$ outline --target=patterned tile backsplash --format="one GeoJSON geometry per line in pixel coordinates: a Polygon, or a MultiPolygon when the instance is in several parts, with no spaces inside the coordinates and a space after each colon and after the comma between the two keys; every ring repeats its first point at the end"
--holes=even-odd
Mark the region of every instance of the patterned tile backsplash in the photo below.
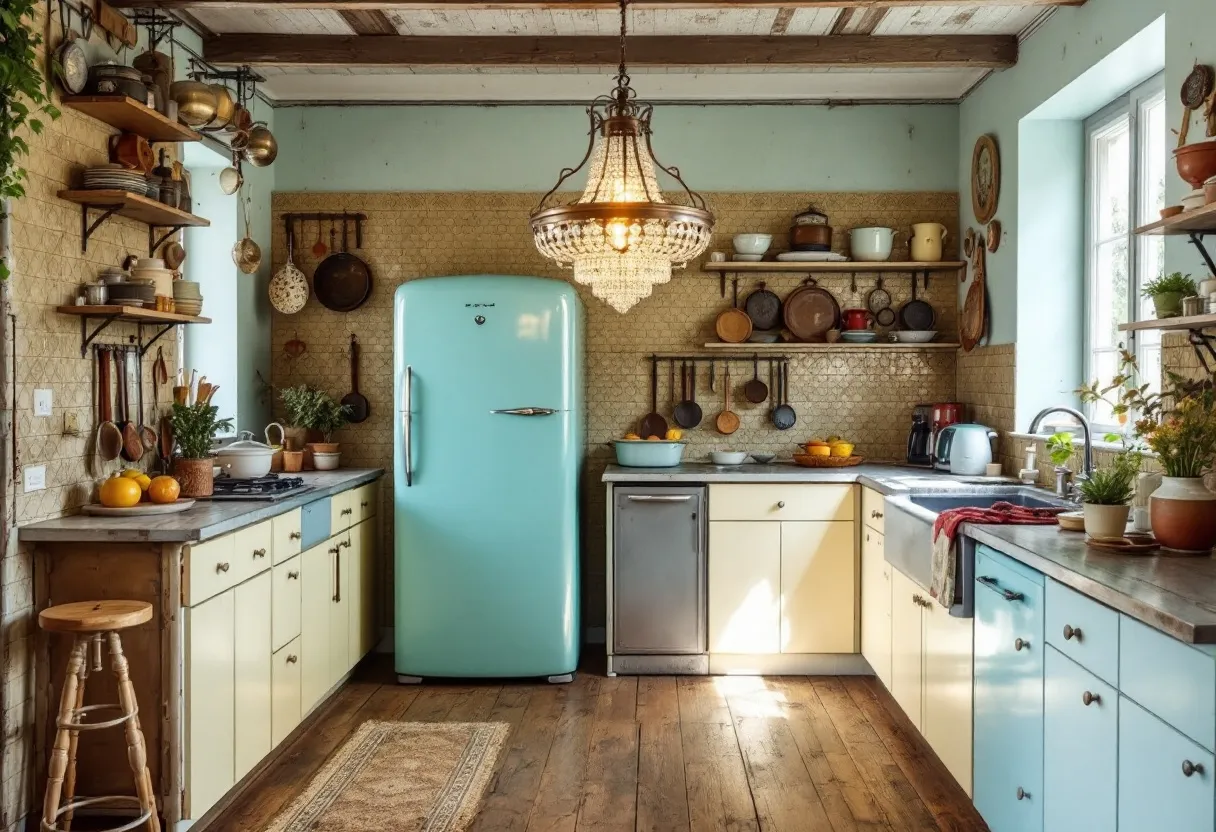
{"type": "MultiPolygon", "coordinates": [[[[275,269],[287,260],[282,213],[350,210],[368,214],[361,254],[374,274],[373,294],[364,306],[345,316],[329,311],[312,299],[297,316],[273,315],[273,384],[278,387],[307,382],[341,395],[349,389],[348,341],[351,331],[359,335],[361,389],[373,404],[370,420],[341,432],[344,465],[392,466],[392,296],[397,284],[423,276],[490,273],[566,277],[534,249],[527,221],[538,195],[523,193],[277,193],[273,200],[275,269]],[[307,352],[296,360],[284,354],[284,343],[297,336],[307,344],[307,352]]],[[[716,393],[710,393],[708,362],[698,368],[697,392],[706,415],[701,427],[688,433],[687,459],[704,459],[710,450],[733,448],[790,454],[796,441],[833,432],[855,438],[859,453],[874,459],[902,459],[912,407],[919,402],[954,399],[956,355],[950,350],[791,354],[790,400],[799,415],[796,428],[777,432],[768,421],[769,404],[746,404],[740,389],[753,370],[750,359],[732,364],[735,408],[741,419],[740,431],[727,439],[712,429],[713,419],[722,406],[722,362],[716,364],[716,393]]],[[[694,265],[622,316],[580,288],[586,311],[587,428],[583,482],[584,627],[604,624],[603,485],[598,481],[611,453],[604,441],[628,433],[649,409],[650,354],[703,352],[702,346],[713,339],[714,318],[730,301],[721,297],[718,276],[702,272],[694,265]]],[[[718,193],[705,195],[718,218],[711,250],[731,251],[731,236],[744,231],[773,233],[775,250],[783,249],[791,217],[812,203],[826,213],[835,229],[834,249],[846,254],[849,227],[881,225],[898,229],[894,259],[907,259],[907,233],[912,222],[933,221],[957,228],[958,196],[954,193],[718,193]]],[[[942,339],[954,340],[957,328],[955,275],[933,275],[927,288],[916,291],[936,307],[942,339]]],[[[863,305],[876,276],[859,274],[855,285],[848,275],[820,279],[844,308],[863,305]]],[[[315,225],[300,231],[293,259],[308,276],[318,264],[309,250],[317,232],[315,225]]],[[[908,275],[891,275],[884,281],[897,307],[912,296],[908,275]]],[[[801,282],[801,275],[765,275],[769,286],[784,297],[801,282]]],[[[386,558],[381,609],[391,610],[391,558],[386,558]]],[[[660,410],[671,411],[666,365],[660,383],[660,410]]],[[[759,278],[740,280],[741,298],[759,284],[759,278]]],[[[385,542],[392,540],[391,520],[384,524],[385,542]]]]}

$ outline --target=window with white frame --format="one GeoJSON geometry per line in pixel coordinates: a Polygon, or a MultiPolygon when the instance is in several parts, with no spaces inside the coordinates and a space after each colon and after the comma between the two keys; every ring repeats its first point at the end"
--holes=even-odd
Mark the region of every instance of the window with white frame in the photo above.
{"type": "MultiPolygon", "coordinates": [[[[1161,354],[1159,331],[1119,332],[1118,325],[1154,316],[1150,300],[1141,297],[1140,287],[1160,274],[1164,260],[1164,237],[1136,237],[1132,229],[1156,220],[1164,206],[1167,151],[1166,109],[1163,76],[1158,75],[1085,120],[1086,156],[1086,196],[1085,377],[1108,384],[1119,371],[1120,344],[1136,354],[1140,369],[1140,383],[1149,383],[1154,390],[1159,385],[1161,354]]],[[[1102,428],[1117,432],[1120,427],[1109,406],[1101,403],[1089,405],[1089,418],[1102,428]]]]}

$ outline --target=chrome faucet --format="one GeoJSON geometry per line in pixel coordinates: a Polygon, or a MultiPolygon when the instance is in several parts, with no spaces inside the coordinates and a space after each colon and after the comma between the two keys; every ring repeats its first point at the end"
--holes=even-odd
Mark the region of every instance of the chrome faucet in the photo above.
{"type": "Polygon", "coordinates": [[[1093,472],[1093,449],[1091,427],[1086,417],[1080,412],[1072,408],[1061,406],[1056,406],[1043,409],[1033,418],[1029,430],[1029,434],[1037,434],[1040,424],[1047,415],[1057,412],[1073,416],[1080,424],[1082,430],[1084,445],[1082,470],[1081,475],[1087,477],[1093,472]]]}

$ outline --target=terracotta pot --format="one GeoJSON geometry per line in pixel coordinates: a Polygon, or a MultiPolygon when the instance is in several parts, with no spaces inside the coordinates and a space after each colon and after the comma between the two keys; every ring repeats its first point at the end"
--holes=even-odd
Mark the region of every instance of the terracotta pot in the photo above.
{"type": "Polygon", "coordinates": [[[340,449],[339,443],[331,442],[308,442],[305,449],[312,454],[323,453],[338,453],[340,449]]]}
{"type": "Polygon", "coordinates": [[[211,458],[197,459],[176,458],[174,462],[173,472],[181,487],[181,496],[191,498],[208,497],[213,494],[214,478],[213,472],[214,462],[211,458]]]}
{"type": "Polygon", "coordinates": [[[1206,180],[1216,175],[1216,139],[1189,144],[1174,150],[1175,159],[1180,177],[1194,189],[1202,189],[1206,180]]]}
{"type": "Polygon", "coordinates": [[[285,429],[283,440],[285,449],[295,451],[302,451],[307,441],[308,429],[301,427],[289,427],[285,429]]]}
{"type": "Polygon", "coordinates": [[[1150,497],[1150,516],[1153,533],[1162,546],[1175,551],[1207,556],[1216,544],[1216,494],[1205,487],[1202,478],[1180,478],[1167,476],[1162,478],[1162,484],[1150,497]]]}
{"type": "Polygon", "coordinates": [[[284,473],[298,473],[303,469],[304,451],[285,451],[282,452],[282,469],[284,473]]]}
{"type": "Polygon", "coordinates": [[[1175,317],[1181,315],[1181,304],[1183,296],[1181,293],[1170,292],[1151,296],[1155,311],[1158,319],[1164,318],[1175,317]]]}
{"type": "Polygon", "coordinates": [[[1115,505],[1083,504],[1085,533],[1094,538],[1120,538],[1124,536],[1131,507],[1125,504],[1115,505]]]}

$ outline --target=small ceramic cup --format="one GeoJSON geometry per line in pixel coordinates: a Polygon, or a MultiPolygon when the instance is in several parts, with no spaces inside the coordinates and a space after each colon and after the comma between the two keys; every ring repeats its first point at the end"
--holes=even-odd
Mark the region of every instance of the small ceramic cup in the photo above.
{"type": "Polygon", "coordinates": [[[719,251],[712,251],[709,256],[709,262],[724,262],[728,259],[726,253],[719,251]]]}

